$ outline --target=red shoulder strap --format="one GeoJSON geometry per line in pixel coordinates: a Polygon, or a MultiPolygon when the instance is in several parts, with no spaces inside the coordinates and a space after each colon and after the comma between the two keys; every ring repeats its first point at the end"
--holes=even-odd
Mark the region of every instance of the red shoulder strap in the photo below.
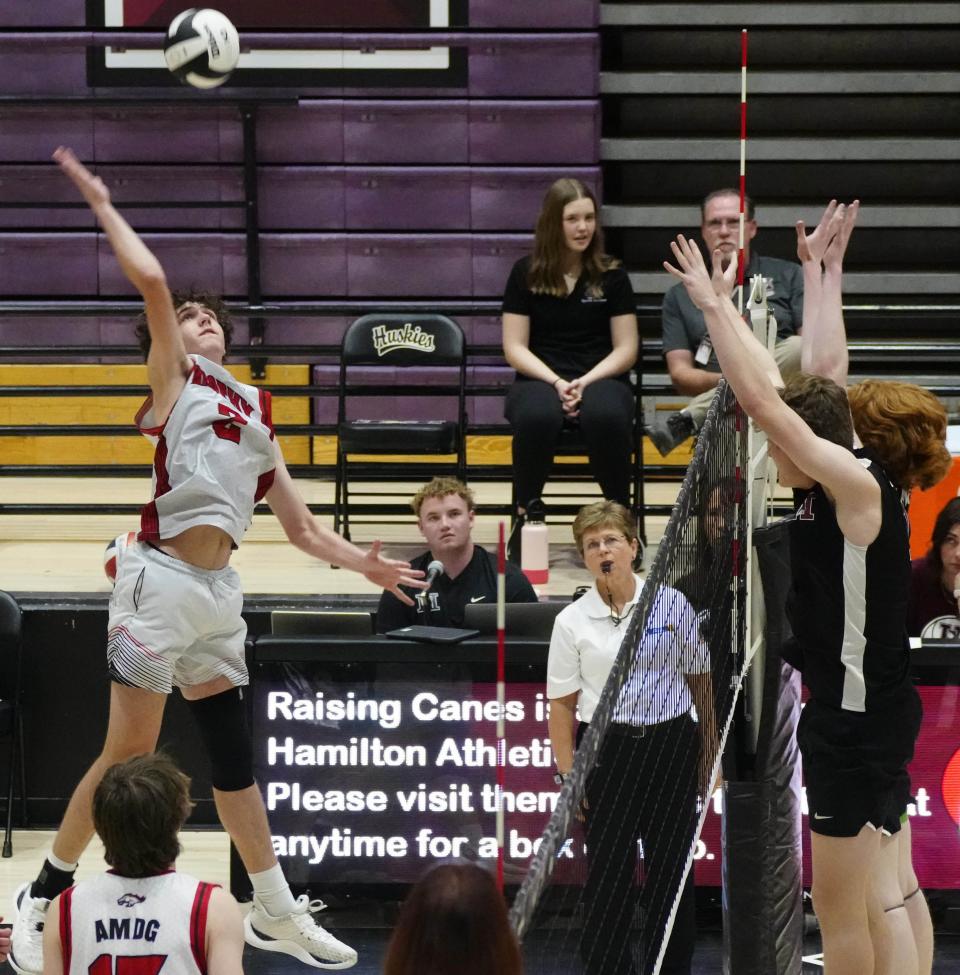
{"type": "Polygon", "coordinates": [[[213,890],[217,885],[202,882],[198,882],[190,917],[190,941],[193,957],[200,972],[205,974],[207,970],[205,943],[207,917],[210,899],[213,890]]]}

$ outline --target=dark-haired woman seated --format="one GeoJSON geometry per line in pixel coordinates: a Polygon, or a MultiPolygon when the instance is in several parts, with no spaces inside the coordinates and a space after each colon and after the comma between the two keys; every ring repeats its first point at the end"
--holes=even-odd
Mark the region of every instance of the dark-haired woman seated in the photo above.
{"type": "Polygon", "coordinates": [[[635,300],[627,273],[617,260],[604,253],[596,201],[590,189],[574,178],[558,179],[548,190],[537,221],[533,254],[515,263],[505,289],[503,304],[503,347],[506,360],[518,373],[506,397],[505,415],[512,428],[515,498],[521,515],[532,499],[540,499],[564,425],[578,425],[587,447],[592,473],[607,499],[629,506],[631,435],[635,405],[628,375],[637,358],[638,340],[635,300]]]}
{"type": "Polygon", "coordinates": [[[911,586],[907,620],[908,635],[937,639],[960,639],[960,496],[950,500],[939,513],[934,524],[930,549],[926,555],[912,561],[911,586]]]}

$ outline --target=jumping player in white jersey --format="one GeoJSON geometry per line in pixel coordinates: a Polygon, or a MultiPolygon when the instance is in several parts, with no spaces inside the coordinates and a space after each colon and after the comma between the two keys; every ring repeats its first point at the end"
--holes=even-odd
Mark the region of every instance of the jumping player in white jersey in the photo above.
{"type": "MultiPolygon", "coordinates": [[[[881,853],[882,835],[898,832],[910,784],[906,771],[920,718],[919,700],[910,682],[905,623],[908,572],[906,519],[901,503],[901,487],[937,482],[950,460],[943,445],[947,420],[940,404],[926,391],[911,386],[911,415],[919,443],[895,471],[886,471],[873,457],[853,454],[853,423],[845,391],[829,379],[800,375],[779,396],[751,349],[756,342],[729,301],[717,293],[720,261],[715,253],[713,281],[696,246],[681,236],[671,246],[679,268],[665,262],[665,268],[681,280],[705,318],[722,370],[743,408],[767,434],[781,484],[794,488],[798,511],[791,525],[792,592],[788,610],[794,633],[786,658],[800,669],[811,694],[798,731],[808,790],[813,864],[813,900],[822,929],[826,975],[872,975],[889,969],[889,961],[870,937],[878,918],[871,884],[881,853]]],[[[868,390],[877,444],[909,427],[868,390]]]]}
{"type": "Polygon", "coordinates": [[[93,795],[93,819],[111,869],[65,890],[50,904],[44,934],[44,975],[111,975],[125,971],[157,975],[238,975],[242,972],[243,928],[240,912],[232,896],[221,888],[175,871],[175,861],[180,851],[178,833],[191,810],[188,779],[166,755],[156,753],[136,757],[108,769],[93,795]]]}
{"type": "Polygon", "coordinates": [[[254,907],[244,921],[249,944],[290,954],[315,967],[338,969],[355,965],[357,954],[314,922],[306,896],[294,899],[274,854],[263,801],[253,777],[251,745],[239,689],[249,681],[244,662],[245,625],[241,619],[242,591],[228,559],[249,525],[256,499],[265,498],[291,542],[309,554],[354,570],[409,604],[399,585],[423,589],[422,573],[381,555],[378,541],[365,553],[315,520],[293,484],[272,431],[269,395],[237,381],[221,366],[226,353],[225,333],[212,308],[193,300],[175,306],[161,264],[111,204],[108,189],[67,149],[60,148],[53,157],[83,195],[102,226],[124,273],[144,298],[149,344],[147,364],[151,395],[137,419],[142,431],[156,441],[153,501],[143,509],[139,541],[124,554],[110,608],[107,658],[112,680],[108,729],[103,750],[77,787],[38,879],[17,889],[11,963],[21,975],[39,975],[42,967],[41,929],[50,900],[70,885],[77,862],[92,835],[91,800],[104,771],[116,762],[155,749],[167,694],[175,684],[189,704],[210,757],[214,798],[218,814],[249,873],[254,893],[254,907]]]}

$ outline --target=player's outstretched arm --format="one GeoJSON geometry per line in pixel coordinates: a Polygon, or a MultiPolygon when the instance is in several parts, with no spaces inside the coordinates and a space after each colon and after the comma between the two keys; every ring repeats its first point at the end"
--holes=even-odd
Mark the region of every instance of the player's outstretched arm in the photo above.
{"type": "Polygon", "coordinates": [[[409,563],[387,558],[381,554],[381,541],[374,541],[368,551],[364,551],[317,521],[303,500],[287,469],[278,444],[276,451],[276,469],[273,485],[264,497],[291,543],[308,554],[333,564],[357,571],[379,587],[391,592],[406,605],[413,605],[413,600],[400,589],[400,585],[419,589],[426,588],[423,571],[411,569],[409,563]]]}
{"type": "Polygon", "coordinates": [[[238,905],[230,893],[218,887],[212,891],[208,907],[205,946],[208,975],[243,975],[242,958],[244,943],[243,923],[238,905]]]}
{"type": "MultiPolygon", "coordinates": [[[[816,436],[799,416],[784,403],[755,357],[746,352],[740,331],[724,311],[723,302],[728,300],[717,295],[698,247],[680,235],[671,245],[678,267],[665,262],[663,266],[683,283],[691,299],[703,313],[711,339],[723,372],[742,407],[766,433],[808,477],[824,486],[836,499],[839,516],[847,520],[847,527],[841,523],[844,535],[857,544],[866,544],[874,538],[879,525],[870,502],[879,498],[879,489],[873,478],[849,450],[816,436]],[[865,525],[855,524],[857,517],[847,518],[847,512],[862,511],[865,525]]],[[[879,503],[875,513],[879,515],[879,503]]]]}
{"type": "Polygon", "coordinates": [[[80,162],[70,148],[60,147],[53,153],[53,159],[81,193],[104,230],[123,272],[143,298],[151,340],[148,373],[158,419],[164,418],[175,401],[191,368],[186,352],[164,272],[158,260],[112,204],[109,191],[103,181],[80,162]]]}
{"type": "Polygon", "coordinates": [[[840,385],[846,385],[849,362],[846,333],[843,319],[841,287],[843,257],[858,214],[859,200],[847,207],[831,199],[814,231],[808,234],[802,220],[797,222],[798,255],[803,267],[805,298],[801,367],[804,372],[831,378],[840,385]]]}
{"type": "Polygon", "coordinates": [[[777,363],[765,345],[761,343],[732,302],[732,295],[737,276],[738,259],[736,253],[732,255],[727,266],[723,266],[721,252],[717,249],[712,256],[712,268],[711,279],[715,293],[721,300],[721,307],[743,344],[746,354],[751,356],[777,389],[784,385],[777,363]]]}

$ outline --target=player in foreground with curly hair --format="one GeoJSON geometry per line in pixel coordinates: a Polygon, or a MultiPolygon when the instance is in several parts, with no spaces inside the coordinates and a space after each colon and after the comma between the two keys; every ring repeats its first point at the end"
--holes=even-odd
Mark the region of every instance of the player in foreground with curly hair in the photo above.
{"type": "Polygon", "coordinates": [[[167,696],[176,684],[190,706],[210,758],[214,798],[218,813],[250,876],[254,892],[254,907],[245,919],[246,941],[263,949],[287,953],[314,967],[341,969],[356,964],[357,954],[314,922],[306,896],[295,900],[275,856],[262,797],[253,776],[252,750],[240,689],[249,682],[244,655],[246,626],[241,616],[243,593],[229,559],[250,525],[256,501],[266,500],[291,543],[309,554],[354,570],[407,603],[412,600],[398,587],[423,588],[422,573],[381,555],[378,541],[365,553],[314,519],[289,476],[272,427],[270,393],[238,382],[222,365],[226,352],[225,331],[211,308],[195,300],[175,306],[161,265],[111,203],[108,189],[67,149],[60,148],[53,157],[82,194],[102,226],[124,273],[144,298],[149,344],[147,368],[151,394],[136,418],[140,430],[156,444],[153,500],[143,508],[138,543],[126,549],[110,605],[107,654],[111,683],[110,720],[103,750],[77,787],[37,881],[21,885],[15,896],[18,913],[10,959],[20,975],[38,975],[42,968],[41,930],[49,901],[70,885],[78,860],[93,834],[90,803],[102,775],[115,762],[155,749],[167,696]]]}

